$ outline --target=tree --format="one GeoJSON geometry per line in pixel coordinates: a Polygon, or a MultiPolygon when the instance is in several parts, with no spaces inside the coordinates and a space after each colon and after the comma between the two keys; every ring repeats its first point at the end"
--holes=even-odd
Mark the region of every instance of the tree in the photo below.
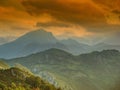
{"type": "Polygon", "coordinates": [[[33,88],[35,88],[40,87],[41,81],[42,80],[38,77],[30,76],[31,77],[27,77],[25,82],[31,86],[33,88]]]}

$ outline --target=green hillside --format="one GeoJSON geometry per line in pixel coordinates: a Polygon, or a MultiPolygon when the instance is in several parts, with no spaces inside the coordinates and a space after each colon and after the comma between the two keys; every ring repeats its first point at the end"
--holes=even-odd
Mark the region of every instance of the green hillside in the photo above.
{"type": "Polygon", "coordinates": [[[57,49],[51,49],[35,54],[27,56],[27,57],[18,58],[10,60],[7,60],[7,63],[11,64],[9,65],[14,65],[15,63],[19,63],[25,66],[31,70],[32,72],[41,77],[45,80],[48,81],[58,87],[62,87],[63,90],[110,90],[118,80],[120,73],[120,69],[119,71],[120,65],[120,52],[116,50],[104,50],[99,52],[97,51],[91,53],[79,55],[80,56],[73,56],[73,55],[61,50],[57,49]]]}
{"type": "Polygon", "coordinates": [[[39,77],[37,76],[35,76],[27,71],[23,69],[18,69],[20,68],[12,67],[14,68],[4,69],[5,70],[1,69],[0,72],[0,90],[62,90],[59,88],[57,89],[57,88],[43,80],[39,77]]]}

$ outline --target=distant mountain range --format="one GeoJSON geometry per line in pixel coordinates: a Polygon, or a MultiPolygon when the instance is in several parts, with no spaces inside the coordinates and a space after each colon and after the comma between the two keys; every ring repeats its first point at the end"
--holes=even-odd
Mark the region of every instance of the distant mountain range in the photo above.
{"type": "Polygon", "coordinates": [[[0,46],[0,57],[3,58],[11,58],[20,57],[28,55],[42,51],[55,47],[55,48],[64,49],[66,50],[67,48],[66,46],[60,43],[59,42],[52,34],[52,33],[44,31],[45,30],[35,30],[37,31],[30,32],[22,36],[14,41],[0,46]]]}
{"type": "Polygon", "coordinates": [[[64,50],[73,54],[76,55],[83,53],[87,53],[92,51],[108,49],[115,49],[120,50],[120,45],[110,45],[102,43],[92,46],[86,44],[80,43],[74,40],[75,39],[71,39],[61,40],[61,41],[56,39],[51,32],[48,32],[44,30],[35,30],[37,31],[33,31],[26,34],[20,37],[14,41],[11,42],[3,45],[0,45],[0,58],[7,58],[7,59],[19,57],[23,57],[31,54],[40,52],[46,50],[50,49],[51,48],[55,48],[59,49],[64,50]]]}
{"type": "Polygon", "coordinates": [[[18,58],[5,61],[11,65],[15,65],[13,64],[19,63],[25,66],[31,70],[34,73],[40,76],[41,76],[41,72],[44,78],[48,77],[50,77],[46,79],[49,81],[54,80],[51,78],[51,74],[55,81],[56,82],[52,83],[63,88],[63,90],[114,90],[110,88],[112,88],[118,79],[120,74],[120,69],[119,71],[120,65],[120,52],[117,50],[104,50],[100,52],[99,51],[95,51],[91,53],[83,54],[76,56],[73,55],[65,51],[58,49],[53,48],[48,50],[34,54],[30,55],[26,57],[18,58]]]}
{"type": "Polygon", "coordinates": [[[66,46],[67,46],[68,50],[67,51],[75,55],[77,55],[83,53],[89,52],[91,46],[90,46],[86,44],[80,43],[75,40],[70,38],[70,39],[61,40],[60,42],[66,46]]]}

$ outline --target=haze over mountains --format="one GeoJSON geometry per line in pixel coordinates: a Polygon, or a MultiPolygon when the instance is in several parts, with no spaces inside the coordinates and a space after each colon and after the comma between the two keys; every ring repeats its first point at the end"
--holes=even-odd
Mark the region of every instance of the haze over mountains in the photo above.
{"type": "Polygon", "coordinates": [[[0,0],[0,90],[47,90],[120,90],[120,41],[119,43],[120,35],[120,0],[0,0]]]}
{"type": "Polygon", "coordinates": [[[75,55],[82,54],[80,53],[85,53],[93,51],[108,49],[115,49],[120,50],[120,45],[112,45],[101,43],[97,44],[93,46],[88,45],[83,43],[80,43],[76,41],[73,39],[57,40],[53,35],[51,32],[48,32],[44,30],[35,30],[37,31],[33,31],[26,34],[20,37],[14,41],[12,41],[12,42],[1,45],[0,46],[0,57],[3,58],[13,58],[26,56],[31,54],[39,52],[52,48],[56,48],[67,51],[75,55]]]}
{"type": "Polygon", "coordinates": [[[44,31],[45,30],[38,30],[36,31],[30,32],[17,39],[14,41],[0,46],[0,57],[3,58],[10,58],[24,56],[34,53],[49,49],[50,48],[56,47],[57,48],[66,49],[66,47],[62,44],[60,44],[56,38],[52,35],[52,33],[44,31]]]}
{"type": "Polygon", "coordinates": [[[113,88],[118,79],[120,74],[120,69],[119,71],[120,65],[120,52],[116,50],[105,50],[100,52],[96,51],[95,51],[91,53],[83,54],[76,56],[74,56],[71,54],[62,50],[57,49],[53,48],[42,52],[30,55],[26,57],[19,58],[7,60],[5,61],[11,65],[18,63],[23,65],[30,69],[31,71],[39,76],[43,77],[45,79],[55,85],[62,88],[62,90],[113,90],[110,88],[113,88]]]}

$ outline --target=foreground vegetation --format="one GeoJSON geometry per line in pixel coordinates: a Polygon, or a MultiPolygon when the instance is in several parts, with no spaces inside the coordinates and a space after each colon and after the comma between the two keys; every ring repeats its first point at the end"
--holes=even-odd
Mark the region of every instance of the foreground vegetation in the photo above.
{"type": "Polygon", "coordinates": [[[1,69],[0,72],[0,90],[62,90],[59,88],[57,89],[57,88],[50,84],[44,81],[39,77],[35,76],[28,72],[20,69],[18,68],[12,67],[14,68],[7,69],[3,70],[5,69],[1,69]]]}

